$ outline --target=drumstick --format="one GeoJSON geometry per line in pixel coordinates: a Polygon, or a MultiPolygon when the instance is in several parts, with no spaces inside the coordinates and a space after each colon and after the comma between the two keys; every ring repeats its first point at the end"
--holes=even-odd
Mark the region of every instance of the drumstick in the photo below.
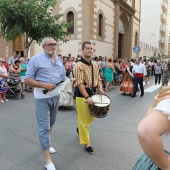
{"type": "MultiPolygon", "coordinates": [[[[106,103],[96,102],[92,102],[95,104],[108,104],[110,103],[106,103]]],[[[86,101],[85,103],[87,103],[86,101]]]]}

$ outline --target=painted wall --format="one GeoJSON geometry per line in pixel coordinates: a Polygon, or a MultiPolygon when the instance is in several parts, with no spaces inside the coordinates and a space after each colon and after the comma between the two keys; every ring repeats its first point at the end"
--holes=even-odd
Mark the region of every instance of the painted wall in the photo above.
{"type": "MultiPolygon", "coordinates": [[[[35,43],[34,53],[35,55],[43,52],[44,50],[43,51],[42,45],[39,45],[35,43]]],[[[30,55],[30,57],[31,57],[31,56],[30,55]]]]}
{"type": "Polygon", "coordinates": [[[106,43],[98,41],[95,41],[96,44],[94,48],[96,49],[96,52],[94,52],[94,55],[99,56],[103,56],[112,57],[113,55],[112,51],[113,47],[113,45],[111,44],[106,43]]]}
{"type": "Polygon", "coordinates": [[[154,56],[154,51],[150,50],[148,49],[150,48],[142,47],[141,46],[141,50],[139,54],[139,57],[143,57],[143,59],[145,55],[146,57],[146,59],[148,59],[153,56],[154,56]]]}
{"type": "Polygon", "coordinates": [[[60,13],[64,13],[66,9],[72,7],[76,9],[78,11],[80,11],[82,9],[81,6],[82,0],[70,0],[72,1],[68,0],[61,0],[57,2],[60,2],[59,6],[61,10],[60,13]]]}
{"type": "MultiPolygon", "coordinates": [[[[94,18],[98,19],[98,18],[99,13],[102,13],[105,20],[104,23],[104,34],[100,40],[100,37],[96,34],[98,34],[98,30],[94,30],[95,31],[95,35],[93,37],[95,42],[95,46],[94,47],[96,52],[94,54],[98,56],[106,56],[110,57],[113,56],[114,42],[114,4],[111,0],[107,0],[107,2],[104,0],[95,0],[95,7],[94,12],[95,10],[94,18]]],[[[97,19],[97,22],[94,22],[94,25],[97,26],[96,28],[98,29],[98,21],[97,19]]]]}
{"type": "Polygon", "coordinates": [[[70,8],[74,9],[74,15],[76,19],[74,20],[75,32],[73,36],[72,34],[69,38],[69,42],[65,43],[64,43],[61,41],[59,41],[59,48],[58,53],[62,53],[60,54],[65,55],[67,56],[70,52],[72,55],[72,56],[76,56],[81,52],[79,52],[81,49],[81,45],[78,43],[82,42],[79,40],[82,39],[82,33],[81,35],[82,29],[81,27],[82,23],[81,19],[82,17],[82,13],[81,15],[82,7],[82,0],[71,0],[73,1],[67,0],[59,0],[59,9],[61,10],[60,13],[63,13],[65,16],[65,17],[61,18],[62,20],[66,20],[66,14],[70,8]]]}
{"type": "Polygon", "coordinates": [[[79,40],[72,40],[66,43],[61,43],[60,49],[62,50],[61,53],[63,56],[68,56],[69,53],[71,53],[72,58],[74,55],[74,57],[78,55],[79,54],[78,49],[81,49],[81,45],[80,47],[79,42],[82,42],[79,40]]]}
{"type": "Polygon", "coordinates": [[[134,0],[136,1],[135,4],[135,11],[136,9],[135,17],[139,19],[141,14],[140,10],[141,12],[141,0],[134,0]]]}
{"type": "Polygon", "coordinates": [[[139,44],[139,40],[140,28],[140,24],[139,20],[138,20],[134,18],[133,26],[133,30],[132,41],[132,56],[130,57],[135,58],[136,57],[136,53],[133,52],[133,49],[135,45],[135,36],[137,31],[138,35],[138,46],[139,44]]]}

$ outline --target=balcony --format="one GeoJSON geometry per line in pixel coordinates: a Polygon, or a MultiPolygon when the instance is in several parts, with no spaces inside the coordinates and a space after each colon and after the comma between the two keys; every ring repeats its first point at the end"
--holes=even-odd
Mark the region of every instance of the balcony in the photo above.
{"type": "Polygon", "coordinates": [[[167,19],[167,16],[163,14],[161,14],[161,21],[164,23],[166,23],[167,19]]]}
{"type": "Polygon", "coordinates": [[[161,34],[165,34],[166,32],[166,26],[161,25],[160,28],[160,32],[161,34]]]}
{"type": "Polygon", "coordinates": [[[161,44],[165,44],[165,38],[164,37],[160,37],[159,43],[161,44]]]}
{"type": "Polygon", "coordinates": [[[167,2],[163,1],[161,5],[163,11],[167,11],[167,5],[168,7],[167,2]]]}

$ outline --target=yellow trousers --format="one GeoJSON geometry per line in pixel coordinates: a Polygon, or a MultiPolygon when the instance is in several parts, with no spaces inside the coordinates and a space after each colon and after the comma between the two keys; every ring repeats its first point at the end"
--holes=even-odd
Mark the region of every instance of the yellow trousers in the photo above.
{"type": "Polygon", "coordinates": [[[89,125],[93,122],[94,118],[94,116],[92,116],[89,112],[89,107],[87,103],[84,102],[86,102],[85,98],[77,97],[76,98],[76,104],[78,115],[78,124],[79,134],[80,144],[90,144],[89,129],[89,125]]]}

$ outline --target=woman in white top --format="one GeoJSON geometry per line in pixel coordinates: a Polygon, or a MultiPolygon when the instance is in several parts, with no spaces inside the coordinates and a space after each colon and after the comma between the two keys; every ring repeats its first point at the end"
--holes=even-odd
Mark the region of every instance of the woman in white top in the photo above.
{"type": "Polygon", "coordinates": [[[163,90],[155,97],[154,103],[148,112],[148,114],[140,123],[138,127],[138,131],[139,141],[142,148],[145,153],[138,161],[134,167],[133,166],[133,170],[157,170],[161,169],[162,170],[170,170],[170,154],[169,156],[170,150],[170,86],[163,88],[163,90]]]}
{"type": "Polygon", "coordinates": [[[9,89],[7,83],[6,79],[8,78],[8,74],[5,66],[4,65],[5,60],[2,58],[0,58],[0,103],[4,103],[4,101],[10,101],[6,99],[6,93],[8,90],[9,89]]]}
{"type": "Polygon", "coordinates": [[[158,84],[160,84],[162,72],[162,66],[160,60],[157,60],[157,63],[154,68],[155,70],[155,84],[156,86],[158,81],[158,84]]]}

